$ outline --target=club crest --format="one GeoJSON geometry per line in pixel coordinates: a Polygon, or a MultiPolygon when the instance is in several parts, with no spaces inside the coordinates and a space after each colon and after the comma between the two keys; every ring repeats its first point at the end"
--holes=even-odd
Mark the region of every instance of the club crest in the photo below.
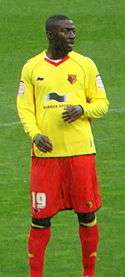
{"type": "Polygon", "coordinates": [[[68,81],[72,84],[74,84],[77,80],[77,76],[74,74],[68,74],[68,81]]]}
{"type": "Polygon", "coordinates": [[[86,204],[86,205],[88,208],[92,208],[93,207],[93,203],[91,201],[87,201],[86,204]]]}

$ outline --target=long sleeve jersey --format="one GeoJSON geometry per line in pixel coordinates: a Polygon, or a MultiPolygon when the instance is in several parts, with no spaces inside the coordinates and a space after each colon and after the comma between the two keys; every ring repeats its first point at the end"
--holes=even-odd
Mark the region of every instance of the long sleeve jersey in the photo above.
{"type": "Polygon", "coordinates": [[[40,157],[59,157],[72,156],[96,153],[94,141],[91,126],[91,119],[102,117],[108,110],[109,103],[107,99],[105,90],[100,76],[96,66],[92,60],[73,51],[69,53],[66,57],[57,63],[53,63],[51,60],[47,59],[45,51],[29,60],[24,66],[22,71],[20,84],[17,99],[17,107],[20,119],[24,127],[26,133],[28,133],[32,139],[39,133],[48,137],[52,143],[54,151],[45,153],[39,150],[33,142],[33,155],[40,157]],[[72,123],[65,122],[62,117],[62,113],[64,112],[64,108],[69,105],[82,105],[84,114],[72,123]]]}

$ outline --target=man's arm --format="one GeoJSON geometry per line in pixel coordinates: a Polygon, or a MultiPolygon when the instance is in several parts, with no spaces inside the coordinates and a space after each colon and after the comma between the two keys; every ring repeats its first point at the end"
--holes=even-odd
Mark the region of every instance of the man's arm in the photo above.
{"type": "Polygon", "coordinates": [[[17,108],[20,119],[24,127],[25,132],[31,137],[33,141],[39,149],[40,150],[44,152],[51,152],[52,150],[52,144],[49,140],[49,138],[41,134],[41,132],[38,127],[36,122],[35,111],[35,103],[34,90],[31,78],[30,69],[30,67],[28,63],[23,67],[23,68],[21,76],[21,79],[18,92],[17,99],[17,108]]]}
{"type": "Polygon", "coordinates": [[[96,66],[93,62],[92,60],[88,59],[88,64],[86,72],[86,80],[85,84],[86,90],[86,98],[87,102],[83,106],[84,113],[84,117],[91,118],[99,118],[103,116],[108,110],[109,104],[106,94],[104,86],[96,66]]]}
{"type": "Polygon", "coordinates": [[[21,76],[21,79],[17,96],[17,108],[19,117],[26,133],[33,139],[33,138],[35,135],[40,133],[40,131],[36,123],[35,112],[34,93],[33,85],[32,82],[30,74],[30,67],[29,63],[26,63],[23,68],[21,76]]]}
{"type": "Polygon", "coordinates": [[[74,121],[80,117],[83,116],[83,118],[91,118],[89,119],[95,118],[99,118],[103,116],[108,110],[109,104],[103,84],[100,76],[96,66],[91,59],[87,59],[86,74],[85,83],[85,87],[86,103],[81,106],[82,105],[67,106],[64,111],[62,115],[62,118],[69,123],[73,122],[74,121]]]}

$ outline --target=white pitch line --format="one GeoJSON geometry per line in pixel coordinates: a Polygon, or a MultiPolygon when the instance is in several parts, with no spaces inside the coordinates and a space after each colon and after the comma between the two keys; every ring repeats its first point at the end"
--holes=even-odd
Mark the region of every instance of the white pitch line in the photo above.
{"type": "MultiPolygon", "coordinates": [[[[21,124],[21,122],[19,121],[14,121],[16,122],[1,123],[0,124],[0,128],[5,127],[11,127],[12,126],[21,124]]],[[[125,108],[123,107],[119,108],[121,107],[117,108],[113,108],[109,109],[109,112],[116,113],[125,113],[125,108]]]]}
{"type": "Polygon", "coordinates": [[[125,107],[119,107],[117,108],[113,108],[109,109],[109,112],[120,113],[125,113],[125,107]]]}
{"type": "Polygon", "coordinates": [[[14,122],[4,123],[0,123],[0,127],[2,128],[3,127],[11,127],[12,126],[21,124],[21,122],[20,121],[16,121],[14,122]]]}

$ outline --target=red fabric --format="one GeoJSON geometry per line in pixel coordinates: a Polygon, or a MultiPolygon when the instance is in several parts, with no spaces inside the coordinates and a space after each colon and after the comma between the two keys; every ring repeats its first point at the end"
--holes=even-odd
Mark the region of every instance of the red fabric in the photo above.
{"type": "Polygon", "coordinates": [[[36,192],[34,197],[32,199],[32,216],[37,218],[41,217],[42,218],[49,217],[55,214],[59,211],[63,209],[74,209],[75,212],[90,212],[95,211],[100,208],[101,204],[101,200],[100,196],[98,183],[96,173],[96,166],[95,155],[83,155],[81,156],[72,157],[56,158],[32,158],[31,175],[31,192],[36,192]],[[44,205],[40,206],[37,201],[40,197],[42,202],[44,200],[44,205]],[[37,203],[33,204],[34,200],[37,203]],[[41,194],[36,195],[40,192],[41,194]],[[42,201],[42,196],[44,198],[42,201]]]}
{"type": "Polygon", "coordinates": [[[29,253],[31,257],[29,257],[29,277],[41,277],[43,272],[44,260],[45,251],[49,240],[50,238],[50,228],[42,229],[33,229],[31,228],[28,240],[28,253],[29,253]]]}
{"type": "Polygon", "coordinates": [[[94,276],[95,271],[96,257],[94,254],[96,251],[97,253],[97,248],[99,239],[99,235],[97,223],[95,226],[91,227],[79,227],[79,234],[81,242],[82,254],[83,273],[83,276],[94,276]]]}

